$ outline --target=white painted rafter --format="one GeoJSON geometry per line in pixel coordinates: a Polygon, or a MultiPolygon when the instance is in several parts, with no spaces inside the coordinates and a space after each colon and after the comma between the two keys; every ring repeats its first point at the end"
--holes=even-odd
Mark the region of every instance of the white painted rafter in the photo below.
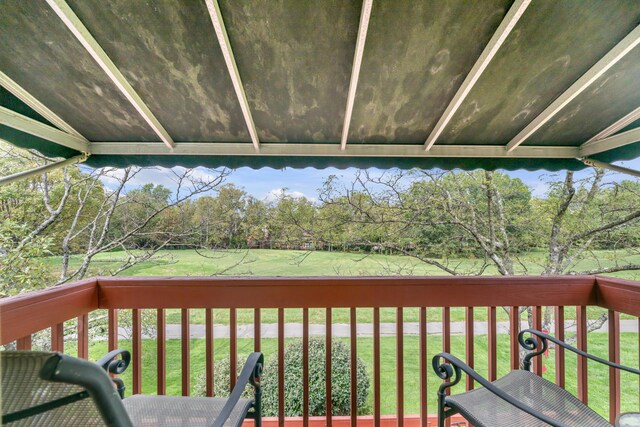
{"type": "Polygon", "coordinates": [[[355,99],[365,45],[372,7],[374,0],[363,0],[355,51],[353,60],[351,78],[348,92],[346,109],[345,114],[341,139],[341,150],[346,150],[347,140],[355,99]]]}
{"type": "Polygon", "coordinates": [[[516,0],[511,7],[505,16],[492,37],[461,85],[425,142],[425,150],[430,150],[460,107],[462,103],[481,76],[519,20],[531,2],[531,0],[516,0]]]}
{"type": "MultiPolygon", "coordinates": [[[[421,157],[428,158],[432,157],[485,158],[574,158],[578,157],[578,147],[549,147],[527,146],[521,147],[508,154],[504,151],[504,146],[484,146],[436,145],[429,152],[425,152],[423,145],[379,144],[358,144],[350,145],[348,151],[342,150],[337,144],[275,143],[262,144],[260,152],[256,153],[251,145],[244,143],[192,142],[179,142],[176,146],[172,155],[195,155],[199,156],[214,155],[237,156],[301,156],[310,157],[327,156],[350,157],[421,157]]],[[[92,155],[159,155],[168,154],[159,142],[92,142],[92,155]]]]}
{"type": "Polygon", "coordinates": [[[167,147],[171,149],[174,145],[174,141],[155,116],[133,88],[113,62],[73,11],[64,0],[46,0],[49,5],[88,52],[108,76],[116,86],[154,131],[167,147]]]}
{"type": "Polygon", "coordinates": [[[594,136],[592,138],[582,145],[582,147],[586,147],[590,144],[602,139],[606,138],[614,134],[628,125],[639,119],[640,119],[640,106],[600,132],[594,136]]]}
{"type": "Polygon", "coordinates": [[[539,129],[552,118],[568,104],[602,76],[607,71],[637,46],[640,44],[640,25],[639,25],[631,32],[565,91],[513,138],[506,146],[506,150],[510,152],[522,144],[525,140],[539,129]]]}
{"type": "Polygon", "coordinates": [[[55,143],[84,153],[90,153],[89,143],[83,138],[69,134],[58,129],[13,111],[4,107],[0,107],[0,124],[5,125],[12,128],[38,137],[55,143]]]}
{"type": "Polygon", "coordinates": [[[582,145],[580,148],[579,157],[584,157],[618,148],[627,145],[640,142],[640,128],[636,128],[622,133],[610,136],[606,138],[591,142],[591,143],[582,145]]]}
{"type": "Polygon", "coordinates": [[[85,162],[89,156],[89,155],[85,153],[61,161],[47,164],[36,168],[13,174],[8,176],[0,177],[0,186],[7,185],[20,180],[39,175],[46,172],[64,167],[69,165],[81,163],[85,162]]]}
{"type": "Polygon", "coordinates": [[[250,109],[244,88],[231,46],[219,5],[217,0],[205,0],[206,5],[227,67],[237,97],[255,150],[260,151],[260,143],[250,109]]]}
{"type": "Polygon", "coordinates": [[[15,96],[47,120],[60,129],[68,133],[89,142],[81,134],[59,116],[52,111],[17,83],[0,70],[0,85],[4,87],[15,96]]]}

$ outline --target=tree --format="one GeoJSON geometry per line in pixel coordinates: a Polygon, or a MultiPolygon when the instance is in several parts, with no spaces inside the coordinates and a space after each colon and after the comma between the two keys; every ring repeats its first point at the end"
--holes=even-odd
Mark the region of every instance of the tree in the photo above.
{"type": "Polygon", "coordinates": [[[314,240],[315,232],[314,234],[315,208],[313,203],[304,197],[295,197],[287,193],[285,188],[278,195],[276,199],[271,205],[269,211],[269,223],[268,232],[271,237],[279,248],[286,249],[310,249],[318,247],[318,240],[314,240]]]}
{"type": "Polygon", "coordinates": [[[541,219],[541,231],[546,237],[548,254],[543,274],[547,275],[568,274],[598,274],[629,270],[640,270],[640,264],[625,262],[621,262],[619,257],[614,257],[615,265],[604,267],[592,249],[597,246],[607,248],[628,247],[637,247],[638,237],[637,229],[640,222],[640,183],[636,181],[628,181],[604,183],[605,171],[601,169],[594,169],[591,177],[577,182],[572,171],[567,172],[563,181],[552,183],[548,197],[536,205],[537,217],[541,219]],[[597,268],[585,270],[579,269],[579,262],[586,259],[596,262],[597,268]]]}
{"type": "MultiPolygon", "coordinates": [[[[127,255],[120,264],[94,271],[99,274],[115,275],[141,262],[151,259],[163,248],[174,243],[180,243],[192,230],[182,224],[178,211],[193,197],[213,191],[222,185],[230,172],[225,169],[204,174],[196,174],[191,169],[175,168],[171,172],[175,188],[174,192],[160,185],[148,184],[138,188],[129,188],[134,177],[140,172],[139,168],[82,170],[74,165],[0,188],[0,212],[2,216],[2,235],[0,242],[1,287],[3,296],[84,278],[97,254],[117,249],[123,250],[127,255]],[[61,254],[61,263],[58,278],[53,279],[51,264],[45,264],[42,255],[61,254]],[[110,190],[102,184],[107,180],[114,186],[110,190]],[[79,255],[79,262],[70,262],[79,255]]],[[[50,161],[34,153],[19,150],[1,144],[0,168],[3,173],[11,173],[43,164],[50,161]]]]}
{"type": "MultiPolygon", "coordinates": [[[[175,230],[171,226],[161,227],[163,216],[185,204],[190,198],[213,190],[222,184],[229,172],[224,170],[203,178],[194,174],[190,169],[172,169],[172,177],[177,189],[173,193],[161,186],[149,184],[125,194],[125,187],[141,169],[129,167],[117,175],[110,170],[95,170],[91,174],[94,183],[107,175],[117,183],[116,189],[106,193],[104,199],[92,221],[84,227],[79,227],[76,221],[69,227],[63,248],[63,260],[59,283],[80,279],[85,276],[94,257],[100,253],[120,248],[127,253],[127,258],[118,266],[105,273],[115,275],[141,262],[149,260],[165,247],[174,242],[181,242],[186,230],[175,230]],[[69,242],[80,238],[84,243],[82,250],[82,260],[80,266],[71,270],[69,262],[71,254],[69,242]],[[114,231],[111,226],[117,211],[119,215],[120,226],[114,231]],[[135,251],[131,249],[145,249],[142,251],[135,251]]],[[[82,213],[90,194],[88,189],[83,192],[78,192],[79,208],[76,212],[77,219],[82,213]]]]}

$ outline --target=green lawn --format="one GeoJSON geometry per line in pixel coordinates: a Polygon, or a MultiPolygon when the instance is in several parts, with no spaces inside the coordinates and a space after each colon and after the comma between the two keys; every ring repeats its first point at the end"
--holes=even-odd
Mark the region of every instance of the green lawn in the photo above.
{"type": "MultiPolygon", "coordinates": [[[[203,276],[221,274],[235,276],[355,276],[400,275],[446,275],[441,270],[408,257],[397,255],[366,254],[318,251],[310,252],[287,250],[253,250],[226,250],[207,253],[213,258],[204,258],[192,250],[168,250],[160,252],[160,259],[141,263],[124,272],[123,275],[142,276],[203,276]]],[[[530,252],[521,257],[521,265],[517,266],[519,274],[540,274],[544,261],[544,252],[530,252]]],[[[88,276],[98,275],[109,267],[125,259],[125,255],[122,251],[98,254],[88,276]]],[[[615,260],[640,263],[640,253],[626,254],[622,251],[594,251],[602,261],[602,266],[612,266],[615,260]]],[[[465,258],[461,259],[439,260],[463,272],[473,272],[484,260],[465,258]]],[[[61,257],[52,256],[45,260],[53,271],[58,271],[61,257]]],[[[587,270],[599,267],[593,261],[582,261],[576,268],[580,270],[587,270]]],[[[614,276],[640,280],[640,272],[619,272],[614,276]]],[[[484,275],[498,275],[496,268],[488,267],[484,275]]],[[[79,265],[82,257],[74,256],[71,260],[71,266],[79,265]]]]}
{"type": "MultiPolygon", "coordinates": [[[[404,336],[404,364],[405,414],[419,414],[419,342],[416,336],[404,336]]],[[[382,414],[394,414],[396,409],[395,391],[396,365],[395,337],[381,337],[381,360],[382,414]]],[[[589,403],[592,408],[608,418],[608,369],[589,363],[589,403]]],[[[167,340],[167,392],[171,395],[181,395],[181,349],[179,340],[167,340]]],[[[143,394],[154,394],[156,390],[156,344],[154,340],[143,340],[143,394]]],[[[622,412],[638,410],[640,384],[636,375],[622,373],[622,412]]],[[[621,333],[622,364],[638,367],[638,335],[631,333],[621,333]]],[[[191,385],[205,372],[204,340],[194,339],[191,343],[191,385]]],[[[477,336],[475,342],[476,371],[487,375],[487,336],[477,336]]],[[[508,335],[498,335],[498,363],[499,377],[509,370],[508,335]]],[[[358,355],[366,363],[371,381],[373,356],[372,338],[358,338],[358,355]]],[[[608,349],[607,334],[593,334],[588,336],[588,345],[591,352],[606,358],[608,349]]],[[[576,393],[576,358],[568,355],[566,365],[567,390],[576,393]]],[[[435,398],[439,381],[429,367],[428,380],[429,412],[435,412],[435,398]]],[[[216,339],[214,346],[215,359],[220,360],[228,357],[229,339],[216,339]]],[[[262,339],[262,350],[267,358],[277,357],[277,339],[262,339]]],[[[441,350],[441,338],[437,336],[428,336],[428,360],[441,350]]],[[[451,336],[451,353],[464,356],[464,337],[451,336]]],[[[91,359],[96,359],[106,352],[106,342],[93,341],[90,350],[91,359]]],[[[252,339],[238,339],[238,355],[245,355],[252,351],[253,343],[252,339]]],[[[554,380],[554,359],[552,354],[543,360],[547,369],[545,377],[554,380]]],[[[130,349],[132,343],[122,339],[119,344],[120,348],[130,349]]],[[[372,412],[372,389],[370,389],[367,412],[372,412]]],[[[123,377],[131,391],[131,376],[130,372],[123,377]]],[[[74,343],[67,343],[66,352],[75,353],[74,343]]]]}
{"type": "MultiPolygon", "coordinates": [[[[282,250],[219,251],[210,254],[214,259],[204,258],[192,250],[168,250],[161,252],[159,260],[144,262],[128,270],[123,274],[135,276],[200,276],[215,275],[222,271],[227,275],[278,276],[367,276],[400,274],[409,275],[443,275],[440,270],[411,258],[395,255],[364,254],[332,252],[310,252],[282,250]]],[[[123,252],[111,252],[98,255],[88,276],[103,274],[109,266],[121,261],[124,256],[123,252]]],[[[544,260],[542,252],[531,252],[522,257],[521,274],[540,274],[544,260]]],[[[470,271],[481,262],[471,259],[451,259],[448,263],[464,271],[470,271]]],[[[253,310],[238,310],[238,324],[253,323],[253,310]]],[[[335,309],[333,316],[334,323],[347,323],[349,319],[348,310],[335,309]]],[[[597,251],[605,266],[614,262],[615,256],[621,256],[611,251],[597,251]]],[[[302,322],[302,315],[300,309],[286,310],[287,322],[302,322]]],[[[395,309],[382,308],[381,313],[381,322],[395,322],[395,309]]],[[[275,323],[277,314],[274,310],[263,310],[262,323],[275,323]]],[[[204,311],[192,310],[191,324],[204,324],[204,311]]],[[[180,323],[180,313],[176,310],[168,310],[167,323],[180,323]]],[[[614,276],[640,280],[640,272],[620,272],[614,276]]],[[[60,257],[48,257],[46,261],[55,272],[60,264],[60,257]]],[[[311,323],[324,322],[324,312],[311,312],[311,323]]],[[[452,321],[464,320],[463,309],[452,309],[452,321]]],[[[441,310],[429,310],[429,321],[441,321],[441,310]]],[[[487,320],[487,311],[476,309],[475,320],[487,320]]],[[[221,312],[217,315],[216,322],[228,324],[228,314],[221,312]]],[[[640,254],[624,256],[624,261],[640,263],[640,254]]],[[[597,267],[594,263],[585,261],[578,267],[585,270],[597,267]]],[[[589,318],[594,318],[600,313],[598,308],[590,308],[589,318]]],[[[567,320],[575,319],[575,310],[568,309],[566,313],[567,320]]],[[[417,309],[405,308],[407,315],[417,317],[417,309]]],[[[498,310],[498,320],[508,320],[504,310],[498,310]]],[[[487,268],[485,275],[497,275],[495,269],[487,268]]],[[[79,264],[80,257],[72,257],[71,266],[79,264]]],[[[359,313],[358,322],[365,321],[359,313]]]]}

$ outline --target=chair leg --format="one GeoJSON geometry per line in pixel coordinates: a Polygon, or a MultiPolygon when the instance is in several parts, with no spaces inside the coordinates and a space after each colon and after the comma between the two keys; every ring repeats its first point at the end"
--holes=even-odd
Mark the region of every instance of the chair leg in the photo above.
{"type": "Polygon", "coordinates": [[[261,388],[257,388],[255,392],[254,403],[255,418],[254,423],[255,423],[255,427],[261,427],[261,416],[262,418],[261,409],[261,398],[262,392],[261,388]]]}
{"type": "Polygon", "coordinates": [[[442,393],[438,393],[438,427],[445,427],[445,395],[442,393]]]}

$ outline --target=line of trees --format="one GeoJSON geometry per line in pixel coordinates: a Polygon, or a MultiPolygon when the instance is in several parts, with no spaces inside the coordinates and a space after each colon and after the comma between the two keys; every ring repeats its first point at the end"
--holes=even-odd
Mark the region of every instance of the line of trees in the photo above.
{"type": "MultiPolygon", "coordinates": [[[[360,170],[350,182],[330,175],[323,184],[316,201],[290,196],[284,191],[272,200],[259,200],[227,181],[231,170],[196,171],[174,167],[172,189],[152,183],[132,188],[132,181],[140,168],[87,170],[75,166],[0,188],[0,293],[5,296],[47,285],[63,283],[84,277],[100,252],[120,251],[121,263],[107,266],[99,274],[118,274],[137,264],[162,255],[162,248],[193,248],[203,253],[212,248],[261,248],[399,253],[419,260],[452,275],[481,274],[492,265],[502,276],[527,271],[519,256],[531,250],[541,251],[545,258],[543,275],[597,273],[640,269],[640,265],[623,261],[621,256],[603,266],[594,249],[608,249],[627,253],[640,247],[640,181],[609,182],[603,170],[593,169],[588,178],[577,180],[572,171],[551,179],[548,192],[544,198],[536,198],[522,181],[500,172],[397,171],[374,173],[360,170]],[[576,266],[586,258],[594,259],[596,267],[585,272],[576,266]],[[59,255],[62,263],[56,267],[46,261],[45,255],[59,255]],[[475,263],[459,263],[461,258],[474,258],[475,263]]],[[[0,160],[0,174],[5,175],[45,163],[47,159],[3,145],[0,160]]]]}

